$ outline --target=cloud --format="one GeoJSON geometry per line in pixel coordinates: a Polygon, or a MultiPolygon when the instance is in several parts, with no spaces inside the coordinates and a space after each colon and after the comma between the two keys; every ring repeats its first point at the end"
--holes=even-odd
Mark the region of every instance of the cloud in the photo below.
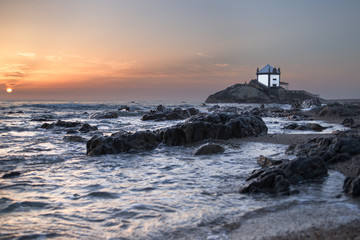
{"type": "Polygon", "coordinates": [[[212,56],[206,54],[201,52],[195,52],[194,54],[197,56],[207,58],[212,58],[212,56]]]}
{"type": "Polygon", "coordinates": [[[35,53],[25,52],[20,52],[16,54],[23,57],[31,58],[33,58],[37,55],[35,53]]]}
{"type": "Polygon", "coordinates": [[[21,78],[25,76],[23,73],[19,72],[7,72],[9,73],[4,73],[5,78],[6,77],[13,78],[21,78]]]}

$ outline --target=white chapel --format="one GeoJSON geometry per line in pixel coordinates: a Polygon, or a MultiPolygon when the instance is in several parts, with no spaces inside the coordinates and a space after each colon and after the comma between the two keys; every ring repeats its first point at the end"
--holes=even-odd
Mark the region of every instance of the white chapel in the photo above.
{"type": "Polygon", "coordinates": [[[280,85],[280,77],[281,71],[280,73],[280,68],[272,67],[271,65],[267,64],[261,69],[257,68],[257,74],[256,72],[257,77],[257,81],[262,84],[269,87],[279,87],[280,85]]]}

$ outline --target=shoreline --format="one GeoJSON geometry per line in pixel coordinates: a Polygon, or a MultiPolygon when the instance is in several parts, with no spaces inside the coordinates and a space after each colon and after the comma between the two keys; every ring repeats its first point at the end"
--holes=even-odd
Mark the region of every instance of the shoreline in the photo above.
{"type": "MultiPolygon", "coordinates": [[[[323,240],[328,239],[340,240],[347,239],[355,239],[360,240],[360,235],[357,228],[360,224],[360,214],[355,212],[360,212],[360,203],[359,199],[350,199],[349,201],[358,206],[357,209],[352,209],[348,211],[348,209],[339,210],[338,207],[331,206],[324,207],[321,203],[317,209],[299,209],[291,208],[279,212],[275,211],[244,222],[239,228],[232,231],[229,234],[230,239],[249,239],[272,240],[288,240],[311,239],[323,240]]],[[[314,134],[267,134],[262,136],[239,139],[239,141],[268,143],[290,145],[305,142],[318,137],[332,137],[336,136],[334,133],[330,134],[312,133],[314,134]]],[[[339,172],[346,176],[355,176],[360,163],[360,154],[348,160],[332,164],[329,169],[339,172]]],[[[310,119],[335,124],[341,124],[345,117],[320,117],[313,115],[310,119]]],[[[356,124],[360,124],[360,116],[353,117],[356,124]]]]}

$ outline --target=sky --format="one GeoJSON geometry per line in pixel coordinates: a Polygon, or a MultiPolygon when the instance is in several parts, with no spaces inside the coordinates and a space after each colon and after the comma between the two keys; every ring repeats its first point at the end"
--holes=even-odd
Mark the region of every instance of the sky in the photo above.
{"type": "Polygon", "coordinates": [[[299,1],[277,0],[270,1],[256,0],[79,0],[0,0],[0,100],[14,99],[21,100],[114,100],[129,101],[144,100],[205,101],[207,96],[237,83],[244,83],[256,78],[256,69],[268,64],[281,68],[281,81],[289,82],[289,89],[305,90],[329,99],[360,98],[360,41],[360,0],[305,0],[299,1]],[[10,93],[6,92],[7,87],[14,90],[10,93]]]}

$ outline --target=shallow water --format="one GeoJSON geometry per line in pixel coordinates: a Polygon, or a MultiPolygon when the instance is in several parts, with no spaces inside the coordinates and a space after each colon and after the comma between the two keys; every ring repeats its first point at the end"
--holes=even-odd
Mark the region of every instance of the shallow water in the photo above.
{"type": "MultiPolygon", "coordinates": [[[[92,157],[86,156],[86,143],[67,142],[62,139],[67,133],[63,128],[47,130],[40,128],[43,122],[31,120],[45,117],[56,120],[75,121],[85,122],[98,127],[100,131],[107,135],[120,130],[132,131],[160,128],[173,125],[182,121],[144,122],[140,120],[142,113],[155,108],[158,103],[87,102],[0,102],[0,175],[12,171],[22,172],[18,178],[0,179],[0,239],[38,239],[55,238],[64,239],[175,239],[179,238],[214,239],[227,239],[229,231],[238,227],[244,221],[263,212],[276,211],[295,206],[309,206],[321,203],[351,204],[345,196],[337,196],[341,191],[344,175],[331,171],[329,177],[295,186],[301,194],[290,196],[247,195],[237,193],[239,188],[251,171],[257,167],[256,160],[259,155],[283,158],[283,154],[287,146],[277,144],[219,141],[226,149],[225,153],[209,156],[194,156],[193,152],[202,143],[178,147],[170,147],[162,145],[150,152],[130,153],[92,157]],[[117,109],[122,103],[133,107],[133,111],[124,113],[118,119],[90,119],[91,114],[101,111],[117,109]]],[[[170,106],[195,107],[206,113],[208,107],[195,103],[181,103],[170,106]]],[[[279,131],[279,126],[271,123],[272,119],[265,119],[270,131],[279,131]]],[[[78,134],[88,139],[95,133],[82,133],[78,134]]],[[[281,124],[286,120],[277,120],[281,124]]],[[[249,106],[241,105],[244,109],[249,106]]]]}

